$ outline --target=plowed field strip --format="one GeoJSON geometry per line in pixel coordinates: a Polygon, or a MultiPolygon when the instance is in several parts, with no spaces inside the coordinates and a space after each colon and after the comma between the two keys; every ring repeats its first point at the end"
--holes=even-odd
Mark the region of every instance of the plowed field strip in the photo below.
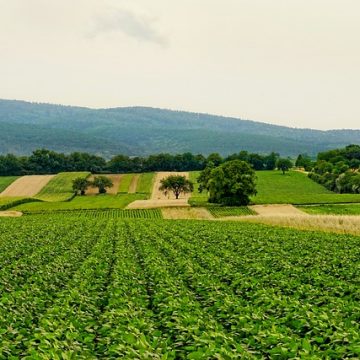
{"type": "Polygon", "coordinates": [[[30,197],[34,196],[41,191],[41,190],[55,175],[30,175],[28,176],[23,176],[16,180],[9,186],[0,194],[1,197],[30,197]]]}

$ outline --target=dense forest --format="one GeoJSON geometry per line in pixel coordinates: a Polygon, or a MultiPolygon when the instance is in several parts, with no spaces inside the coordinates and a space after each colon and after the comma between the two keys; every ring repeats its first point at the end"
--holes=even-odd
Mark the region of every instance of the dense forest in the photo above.
{"type": "Polygon", "coordinates": [[[148,156],[152,154],[168,152],[172,154],[192,152],[207,155],[216,152],[225,156],[243,149],[253,153],[266,154],[272,152],[280,153],[284,156],[295,156],[302,152],[315,157],[318,152],[345,146],[350,143],[360,144],[360,130],[341,130],[325,131],[290,128],[241,119],[186,112],[141,107],[102,109],[94,109],[56,105],[31,103],[19,101],[0,100],[0,154],[30,155],[34,148],[46,148],[54,151],[67,153],[78,152],[87,152],[109,159],[119,153],[129,156],[148,156]]]}
{"type": "Polygon", "coordinates": [[[339,193],[360,193],[360,146],[356,145],[349,145],[344,148],[331,150],[329,151],[319,153],[316,162],[313,166],[312,170],[309,174],[309,177],[313,180],[323,185],[330,190],[339,193]]]}
{"type": "Polygon", "coordinates": [[[246,161],[251,164],[255,170],[270,170],[275,168],[279,155],[275,153],[263,155],[243,151],[225,158],[217,153],[212,153],[206,157],[200,154],[198,156],[191,153],[186,153],[175,155],[163,153],[146,157],[131,157],[124,155],[117,155],[107,161],[102,157],[86,153],[75,152],[68,155],[45,149],[35,150],[30,156],[18,156],[11,154],[0,156],[0,176],[17,175],[42,174],[54,174],[59,172],[74,171],[89,171],[93,173],[129,173],[159,171],[185,171],[202,170],[211,162],[216,166],[229,160],[237,159],[246,161]]]}

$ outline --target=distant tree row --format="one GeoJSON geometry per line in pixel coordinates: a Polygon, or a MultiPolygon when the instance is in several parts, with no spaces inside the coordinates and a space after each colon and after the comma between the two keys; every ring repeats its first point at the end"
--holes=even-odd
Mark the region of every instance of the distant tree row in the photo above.
{"type": "Polygon", "coordinates": [[[313,180],[321,184],[332,191],[340,193],[360,193],[360,145],[350,145],[341,149],[336,149],[319,153],[316,161],[313,165],[311,172],[309,173],[309,177],[313,180]]]}
{"type": "Polygon", "coordinates": [[[131,157],[123,155],[119,155],[115,156],[108,161],[101,157],[87,153],[74,152],[68,155],[44,149],[35,150],[30,156],[17,156],[10,154],[4,156],[0,156],[0,176],[35,174],[52,174],[60,172],[75,171],[89,171],[93,173],[126,173],[133,172],[135,173],[157,171],[188,171],[203,170],[210,162],[216,166],[232,160],[239,160],[244,161],[250,164],[254,170],[272,170],[276,168],[279,158],[279,154],[273,153],[267,155],[263,155],[242,151],[224,158],[217,153],[213,153],[206,157],[200,154],[196,155],[189,153],[174,155],[163,153],[146,157],[131,157]]]}

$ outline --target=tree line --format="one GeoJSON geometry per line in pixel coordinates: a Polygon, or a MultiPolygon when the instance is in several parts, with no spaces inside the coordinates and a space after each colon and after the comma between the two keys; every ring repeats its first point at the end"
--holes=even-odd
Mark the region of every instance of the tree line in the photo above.
{"type": "Polygon", "coordinates": [[[312,166],[311,172],[309,173],[309,177],[332,191],[340,193],[360,193],[360,145],[350,145],[340,149],[335,149],[328,151],[319,153],[316,162],[312,166]]]}
{"type": "Polygon", "coordinates": [[[103,157],[87,153],[74,152],[70,154],[66,154],[44,149],[39,149],[32,152],[31,156],[16,156],[12,154],[0,155],[0,176],[12,176],[38,174],[55,174],[60,172],[81,171],[88,171],[94,173],[136,173],[158,171],[190,171],[203,170],[210,162],[216,166],[232,160],[238,160],[245,161],[251,165],[254,170],[271,170],[275,169],[279,158],[279,154],[275,153],[264,155],[242,151],[224,158],[217,153],[213,153],[206,157],[200,154],[195,155],[189,152],[175,155],[164,153],[153,155],[146,157],[131,157],[124,155],[117,155],[109,160],[104,159],[103,157]]]}

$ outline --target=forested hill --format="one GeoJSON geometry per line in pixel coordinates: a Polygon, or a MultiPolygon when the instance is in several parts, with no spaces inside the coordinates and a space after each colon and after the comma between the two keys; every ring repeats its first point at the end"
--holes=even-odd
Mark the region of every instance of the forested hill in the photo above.
{"type": "Polygon", "coordinates": [[[185,112],[139,107],[103,109],[94,109],[56,105],[32,103],[21,101],[0,100],[0,153],[29,154],[32,150],[42,147],[61,152],[85,151],[108,157],[120,153],[128,155],[146,155],[163,152],[176,153],[188,152],[207,154],[214,152],[226,155],[243,150],[261,153],[278,152],[282,155],[296,155],[300,153],[316,154],[320,151],[352,144],[360,144],[360,130],[340,130],[324,131],[305,129],[296,129],[240,119],[185,112]]]}

